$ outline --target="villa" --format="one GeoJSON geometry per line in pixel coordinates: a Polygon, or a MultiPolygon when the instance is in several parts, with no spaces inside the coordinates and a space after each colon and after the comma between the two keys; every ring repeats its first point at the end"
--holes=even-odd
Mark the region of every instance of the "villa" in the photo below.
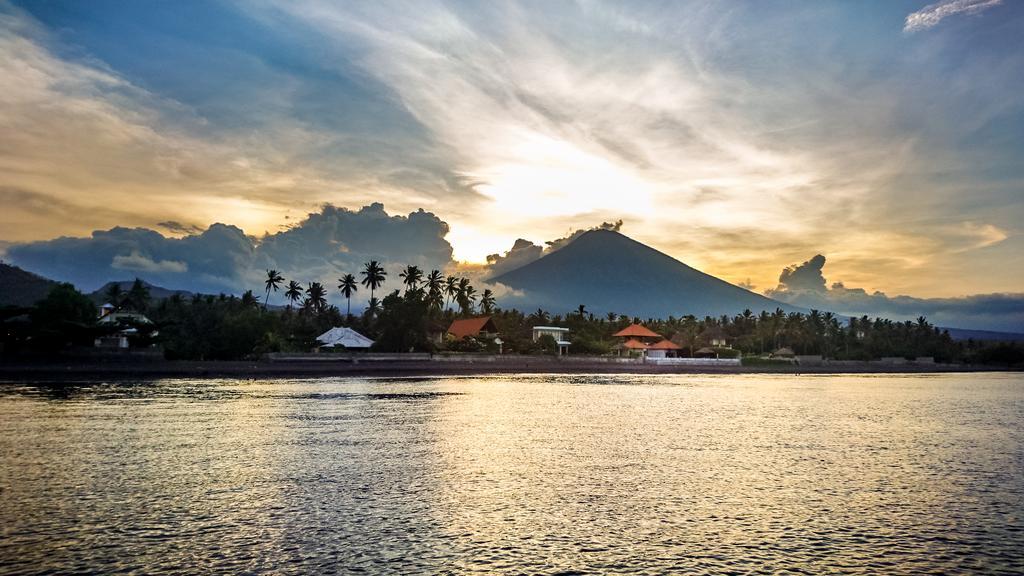
{"type": "Polygon", "coordinates": [[[335,348],[342,347],[345,349],[365,351],[370,349],[374,343],[374,341],[348,327],[334,327],[316,338],[320,348],[335,348]]]}
{"type": "Polygon", "coordinates": [[[537,342],[543,335],[551,336],[555,341],[558,347],[558,356],[567,354],[569,345],[572,343],[567,340],[569,328],[546,326],[534,326],[532,329],[532,341],[537,342]]]}
{"type": "Polygon", "coordinates": [[[469,337],[480,339],[492,339],[497,338],[498,334],[497,328],[490,316],[476,318],[458,319],[454,320],[446,332],[457,340],[469,337]]]}
{"type": "Polygon", "coordinates": [[[628,355],[637,354],[650,358],[658,358],[675,357],[682,347],[640,324],[633,324],[613,334],[613,337],[623,338],[622,342],[617,345],[616,350],[620,356],[624,350],[628,355]]]}

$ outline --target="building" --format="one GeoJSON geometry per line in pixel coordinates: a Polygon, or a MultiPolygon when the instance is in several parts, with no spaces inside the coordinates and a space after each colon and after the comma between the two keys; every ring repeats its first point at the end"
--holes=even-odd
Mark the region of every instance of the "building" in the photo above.
{"type": "Polygon", "coordinates": [[[726,348],[729,347],[727,336],[724,330],[718,326],[711,326],[702,332],[700,336],[701,342],[710,347],[726,348]]]}
{"type": "MultiPolygon", "coordinates": [[[[152,321],[142,314],[138,313],[118,311],[111,304],[105,304],[99,308],[97,326],[108,328],[109,332],[94,339],[94,348],[109,348],[126,349],[130,347],[129,339],[137,337],[139,333],[138,326],[151,325],[152,321]]],[[[157,336],[158,332],[152,331],[149,336],[157,336]]]]}
{"type": "Polygon", "coordinates": [[[670,340],[664,339],[647,347],[647,358],[660,358],[677,357],[678,351],[683,348],[670,340]]]}
{"type": "Polygon", "coordinates": [[[615,348],[619,356],[624,352],[628,355],[632,355],[637,354],[645,356],[650,345],[654,342],[663,339],[660,335],[640,324],[633,324],[613,334],[613,337],[624,339],[615,348]]]}
{"type": "Polygon", "coordinates": [[[447,333],[458,340],[468,337],[479,339],[493,339],[498,337],[498,331],[495,324],[490,316],[454,320],[447,330],[447,333]]]}
{"type": "Polygon", "coordinates": [[[334,327],[317,337],[316,341],[320,344],[319,348],[342,348],[351,350],[366,351],[374,344],[374,341],[347,327],[334,327]]]}
{"type": "Polygon", "coordinates": [[[559,356],[566,354],[571,343],[568,340],[569,328],[545,326],[534,326],[532,329],[532,341],[537,342],[543,335],[551,336],[557,344],[559,356]]]}

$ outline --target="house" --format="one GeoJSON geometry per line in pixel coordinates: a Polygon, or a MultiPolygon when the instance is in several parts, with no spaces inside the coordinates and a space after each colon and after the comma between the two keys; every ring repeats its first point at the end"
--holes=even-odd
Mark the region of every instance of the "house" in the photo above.
{"type": "MultiPolygon", "coordinates": [[[[139,329],[135,326],[153,324],[145,315],[138,313],[117,311],[112,305],[106,304],[100,307],[97,325],[111,329],[111,332],[100,336],[94,339],[94,348],[109,348],[126,349],[130,347],[128,339],[139,334],[139,329]]],[[[154,331],[150,335],[155,337],[159,333],[154,331]]]]}
{"type": "Polygon", "coordinates": [[[647,358],[659,358],[676,357],[678,351],[683,348],[670,340],[664,339],[647,347],[647,358]]]}
{"type": "Polygon", "coordinates": [[[717,347],[721,348],[725,348],[729,347],[727,336],[724,330],[718,326],[711,326],[704,330],[700,335],[700,339],[705,345],[713,348],[717,347]]]}
{"type": "Polygon", "coordinates": [[[457,340],[469,337],[480,339],[490,339],[497,338],[498,332],[495,324],[490,316],[454,320],[446,332],[457,340]]]}
{"type": "Polygon", "coordinates": [[[624,340],[615,347],[620,356],[624,350],[629,355],[636,353],[642,355],[646,355],[649,347],[654,341],[663,339],[660,335],[640,324],[633,324],[613,334],[613,337],[621,338],[624,340]]]}
{"type": "Polygon", "coordinates": [[[532,329],[532,341],[537,342],[543,335],[551,336],[555,341],[558,347],[558,356],[566,354],[571,343],[568,340],[568,328],[545,326],[534,326],[532,329]]]}
{"type": "Polygon", "coordinates": [[[374,341],[347,327],[334,327],[317,337],[316,341],[320,344],[320,348],[341,348],[353,350],[366,351],[374,344],[374,341]]]}

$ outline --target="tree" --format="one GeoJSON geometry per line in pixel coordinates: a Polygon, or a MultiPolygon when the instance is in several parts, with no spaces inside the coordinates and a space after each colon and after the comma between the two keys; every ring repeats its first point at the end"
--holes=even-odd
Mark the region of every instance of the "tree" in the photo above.
{"type": "Polygon", "coordinates": [[[125,304],[134,311],[140,313],[144,313],[148,306],[150,299],[150,293],[148,288],[138,277],[134,281],[125,298],[125,304]]]}
{"type": "Polygon", "coordinates": [[[258,308],[259,304],[258,298],[254,294],[252,290],[248,290],[242,295],[241,302],[243,308],[258,308]]]}
{"type": "Polygon", "coordinates": [[[268,270],[266,273],[266,279],[262,282],[266,287],[266,294],[263,298],[263,310],[266,310],[266,306],[270,301],[270,290],[276,292],[281,285],[281,283],[285,281],[285,277],[278,274],[278,271],[272,270],[268,270]]]}
{"type": "Polygon", "coordinates": [[[119,282],[112,282],[108,287],[105,293],[105,297],[108,303],[110,303],[114,308],[116,310],[120,308],[124,297],[124,292],[119,282]]]}
{"type": "Polygon", "coordinates": [[[371,297],[368,302],[368,306],[365,312],[365,315],[370,318],[374,317],[380,312],[381,308],[381,304],[380,300],[375,297],[371,297]]]}
{"type": "Polygon", "coordinates": [[[480,304],[483,313],[490,315],[495,310],[495,299],[491,289],[485,289],[481,297],[480,304]]]}
{"type": "Polygon", "coordinates": [[[430,272],[426,278],[425,283],[427,290],[427,300],[429,307],[440,310],[444,303],[444,298],[443,294],[444,288],[444,279],[440,271],[435,269],[430,272]]]}
{"type": "Polygon", "coordinates": [[[586,314],[586,307],[583,303],[578,306],[577,312],[579,316],[580,320],[584,318],[586,314]]]}
{"type": "Polygon", "coordinates": [[[459,306],[462,314],[467,315],[472,313],[472,305],[476,298],[475,294],[476,290],[472,287],[469,278],[463,277],[458,280],[455,299],[459,306]]]}
{"type": "Polygon", "coordinates": [[[303,290],[300,284],[296,280],[290,281],[284,294],[285,298],[289,300],[291,306],[301,300],[303,296],[303,290]]]}
{"type": "Polygon", "coordinates": [[[326,292],[322,285],[318,282],[311,282],[306,289],[306,299],[304,303],[304,308],[318,315],[325,310],[327,306],[326,297],[326,292]]]}
{"type": "Polygon", "coordinates": [[[423,272],[418,266],[412,265],[408,265],[400,274],[406,289],[407,294],[411,291],[417,288],[423,276],[423,272]]]}
{"type": "Polygon", "coordinates": [[[338,288],[347,301],[346,317],[351,317],[350,308],[350,301],[351,297],[358,289],[357,283],[355,277],[351,274],[345,274],[339,281],[338,288]]]}
{"type": "Polygon", "coordinates": [[[386,272],[380,264],[376,260],[372,260],[365,264],[364,269],[361,273],[363,277],[361,281],[362,285],[370,288],[371,293],[370,296],[371,302],[374,298],[374,291],[383,285],[386,277],[386,272]]]}
{"type": "Polygon", "coordinates": [[[454,276],[447,276],[444,285],[444,292],[446,296],[445,308],[449,309],[449,302],[453,301],[458,294],[459,279],[454,276]]]}

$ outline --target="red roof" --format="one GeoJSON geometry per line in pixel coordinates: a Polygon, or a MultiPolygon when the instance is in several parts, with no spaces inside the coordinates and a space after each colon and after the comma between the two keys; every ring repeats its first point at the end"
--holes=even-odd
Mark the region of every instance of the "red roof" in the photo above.
{"type": "Polygon", "coordinates": [[[638,337],[661,338],[661,336],[640,324],[632,324],[632,325],[614,334],[613,337],[638,337]]]}
{"type": "Polygon", "coordinates": [[[638,340],[631,338],[621,344],[622,348],[633,349],[645,349],[649,348],[649,345],[638,340]]]}
{"type": "Polygon", "coordinates": [[[476,318],[458,319],[453,321],[447,332],[456,338],[461,339],[468,336],[476,336],[481,332],[496,333],[497,329],[490,316],[476,318]]]}
{"type": "Polygon", "coordinates": [[[667,339],[664,339],[654,344],[649,346],[649,349],[679,350],[683,348],[682,347],[667,339]]]}

